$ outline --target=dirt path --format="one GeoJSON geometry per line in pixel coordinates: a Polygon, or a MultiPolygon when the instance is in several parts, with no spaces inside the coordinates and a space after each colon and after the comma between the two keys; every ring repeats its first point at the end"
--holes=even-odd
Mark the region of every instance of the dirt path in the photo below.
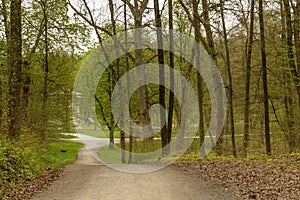
{"type": "Polygon", "coordinates": [[[187,199],[191,200],[208,199],[238,199],[232,193],[222,186],[205,181],[196,176],[192,176],[171,166],[165,168],[161,170],[149,173],[138,174],[126,173],[114,170],[100,163],[85,149],[80,149],[77,161],[72,165],[66,166],[62,176],[44,191],[40,192],[31,199],[36,200],[149,200],[183,200],[187,199]]]}

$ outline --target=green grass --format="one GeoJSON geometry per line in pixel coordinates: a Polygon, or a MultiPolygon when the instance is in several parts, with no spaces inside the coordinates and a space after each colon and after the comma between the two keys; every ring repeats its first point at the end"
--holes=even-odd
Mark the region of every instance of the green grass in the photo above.
{"type": "MultiPolygon", "coordinates": [[[[172,150],[173,148],[172,154],[165,158],[160,158],[161,154],[161,140],[145,140],[143,141],[137,141],[133,143],[133,153],[132,162],[135,163],[147,163],[151,162],[156,161],[159,159],[166,161],[169,159],[173,160],[174,158],[178,157],[178,156],[177,152],[174,152],[174,146],[176,150],[176,141],[172,142],[174,143],[171,148],[172,150]],[[146,154],[149,153],[151,154],[146,154]]],[[[100,149],[99,154],[100,159],[106,163],[113,164],[121,164],[121,153],[120,144],[115,144],[115,148],[110,150],[108,146],[106,146],[100,149]]],[[[129,144],[127,141],[125,144],[126,156],[128,157],[129,148],[129,144]]],[[[187,156],[189,157],[191,153],[190,154],[191,146],[183,156],[187,156]]],[[[195,141],[195,144],[191,144],[193,145],[197,145],[195,141]]],[[[198,140],[200,139],[196,139],[194,140],[198,140]]]]}
{"type": "Polygon", "coordinates": [[[68,134],[56,133],[49,133],[48,135],[47,133],[47,138],[50,139],[71,139],[78,138],[78,137],[72,134],[68,134]]]}
{"type": "MultiPolygon", "coordinates": [[[[109,138],[109,130],[105,129],[104,130],[100,129],[94,130],[94,127],[92,126],[88,127],[90,126],[83,126],[81,130],[77,131],[81,134],[82,134],[98,138],[109,138]]],[[[119,131],[115,131],[114,136],[116,138],[120,138],[120,134],[119,131]]]]}
{"type": "MultiPolygon", "coordinates": [[[[110,150],[108,146],[106,146],[100,149],[99,154],[100,159],[106,163],[113,164],[121,164],[121,151],[120,144],[115,144],[115,148],[110,150]]],[[[146,153],[153,152],[161,148],[161,141],[159,140],[151,140],[149,141],[142,141],[134,142],[133,145],[133,153],[146,153]]],[[[153,155],[143,155],[133,154],[133,158],[132,159],[133,163],[144,163],[148,162],[155,161],[157,160],[157,156],[153,155]]],[[[127,156],[128,158],[129,147],[129,143],[125,143],[125,148],[127,152],[127,156]]]]}
{"type": "Polygon", "coordinates": [[[108,164],[121,164],[121,150],[119,148],[109,149],[108,145],[107,147],[106,145],[105,147],[101,148],[99,152],[99,158],[103,161],[108,164]]]}
{"type": "MultiPolygon", "coordinates": [[[[251,127],[250,132],[250,145],[248,149],[248,153],[247,157],[255,159],[264,158],[266,157],[265,152],[265,140],[262,129],[260,124],[256,124],[256,126],[251,127]]],[[[288,146],[285,136],[282,132],[279,126],[276,122],[272,122],[270,128],[271,132],[272,154],[274,156],[286,155],[285,154],[289,155],[288,146]]],[[[221,148],[212,150],[206,157],[206,159],[214,158],[229,159],[235,159],[232,155],[232,149],[231,136],[228,132],[227,135],[223,135],[223,142],[221,148]]],[[[133,152],[139,153],[143,153],[152,152],[157,150],[161,148],[161,144],[160,140],[155,140],[153,141],[138,141],[133,144],[133,152]]],[[[200,146],[199,143],[199,139],[194,139],[192,143],[183,155],[178,160],[189,160],[187,161],[199,160],[198,155],[200,146]]],[[[236,144],[237,155],[239,159],[243,159],[243,136],[244,130],[243,123],[239,123],[235,126],[236,136],[235,138],[236,144]]],[[[109,163],[119,163],[121,158],[120,159],[121,150],[109,150],[108,148],[104,148],[102,153],[103,159],[109,163]]],[[[85,130],[89,135],[93,131],[91,127],[85,130]]],[[[128,149],[129,144],[127,142],[125,148],[126,152],[128,157],[128,149]]],[[[110,132],[104,130],[104,134],[108,137],[110,132]]],[[[119,138],[119,131],[116,131],[115,138],[119,138]]],[[[177,134],[175,128],[172,134],[173,136],[177,134]]],[[[96,131],[97,135],[101,131],[96,131]]],[[[209,141],[205,144],[209,146],[209,141]]],[[[118,143],[116,146],[120,146],[118,143]]],[[[142,161],[138,158],[137,160],[142,161]]]]}
{"type": "MultiPolygon", "coordinates": [[[[257,134],[251,136],[251,141],[247,159],[264,159],[268,157],[265,154],[265,145],[261,141],[261,135],[257,134]]],[[[133,153],[143,153],[153,152],[161,148],[161,140],[151,140],[149,141],[138,141],[133,143],[133,153]]],[[[231,144],[231,138],[229,135],[226,140],[224,136],[223,139],[222,154],[220,155],[214,150],[208,153],[205,159],[213,159],[217,158],[230,160],[235,159],[232,155],[231,144]]],[[[199,138],[196,138],[182,155],[177,159],[180,161],[192,161],[199,160],[198,154],[199,154],[200,141],[199,138]]],[[[119,164],[121,159],[121,150],[119,149],[110,150],[107,146],[100,151],[100,158],[104,161],[108,163],[119,164]]],[[[284,146],[283,142],[278,142],[283,135],[277,134],[273,134],[271,138],[272,140],[272,146],[274,150],[273,152],[273,156],[284,155],[282,152],[284,152],[284,146]]],[[[243,136],[236,136],[236,142],[238,157],[238,159],[245,159],[242,154],[243,136]]],[[[155,161],[156,158],[144,157],[140,157],[136,158],[134,154],[133,155],[133,162],[138,163],[142,163],[150,161],[155,161]]],[[[125,150],[127,151],[126,155],[128,158],[129,144],[127,141],[125,145],[125,150]]],[[[116,144],[117,147],[120,148],[120,144],[116,144]]],[[[210,145],[207,142],[206,145],[210,145]]]]}
{"type": "Polygon", "coordinates": [[[54,170],[58,170],[61,166],[68,164],[72,164],[76,159],[78,151],[81,148],[85,146],[81,143],[64,141],[56,141],[54,142],[49,144],[48,148],[46,150],[42,156],[42,160],[43,164],[47,167],[49,167],[54,170]]]}

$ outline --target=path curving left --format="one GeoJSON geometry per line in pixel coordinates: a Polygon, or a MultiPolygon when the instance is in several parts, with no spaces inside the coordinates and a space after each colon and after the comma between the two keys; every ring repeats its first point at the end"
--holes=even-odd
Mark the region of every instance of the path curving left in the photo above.
{"type": "MultiPolygon", "coordinates": [[[[200,178],[196,175],[190,175],[185,173],[177,168],[170,166],[154,172],[138,174],[127,173],[114,170],[100,163],[90,152],[84,148],[79,151],[77,160],[74,164],[66,166],[61,177],[44,190],[35,195],[31,200],[183,200],[187,199],[192,200],[221,199],[225,200],[238,199],[233,193],[222,186],[200,178]]],[[[86,139],[92,139],[87,136],[86,139]]],[[[95,147],[94,151],[99,147],[95,147]]]]}

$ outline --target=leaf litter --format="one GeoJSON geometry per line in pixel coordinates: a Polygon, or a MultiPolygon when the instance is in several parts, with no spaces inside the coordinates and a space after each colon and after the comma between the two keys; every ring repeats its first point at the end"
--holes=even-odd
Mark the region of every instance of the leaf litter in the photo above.
{"type": "Polygon", "coordinates": [[[291,156],[289,157],[280,157],[272,159],[268,158],[262,159],[234,160],[216,158],[214,159],[206,159],[189,162],[186,161],[182,162],[177,162],[173,165],[190,174],[198,176],[206,180],[211,180],[221,184],[232,190],[243,199],[286,199],[284,200],[300,199],[300,157],[291,156]]]}

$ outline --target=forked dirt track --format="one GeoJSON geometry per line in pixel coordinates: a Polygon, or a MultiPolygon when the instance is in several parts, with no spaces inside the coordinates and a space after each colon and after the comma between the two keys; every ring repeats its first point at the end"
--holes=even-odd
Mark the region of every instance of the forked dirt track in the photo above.
{"type": "Polygon", "coordinates": [[[72,165],[66,166],[62,175],[46,189],[35,195],[32,199],[35,200],[191,200],[214,199],[218,200],[235,199],[239,199],[233,193],[222,186],[202,179],[195,175],[190,175],[173,166],[169,166],[163,169],[154,172],[148,173],[135,174],[122,172],[112,169],[100,163],[85,149],[80,149],[77,161],[72,165]]]}

